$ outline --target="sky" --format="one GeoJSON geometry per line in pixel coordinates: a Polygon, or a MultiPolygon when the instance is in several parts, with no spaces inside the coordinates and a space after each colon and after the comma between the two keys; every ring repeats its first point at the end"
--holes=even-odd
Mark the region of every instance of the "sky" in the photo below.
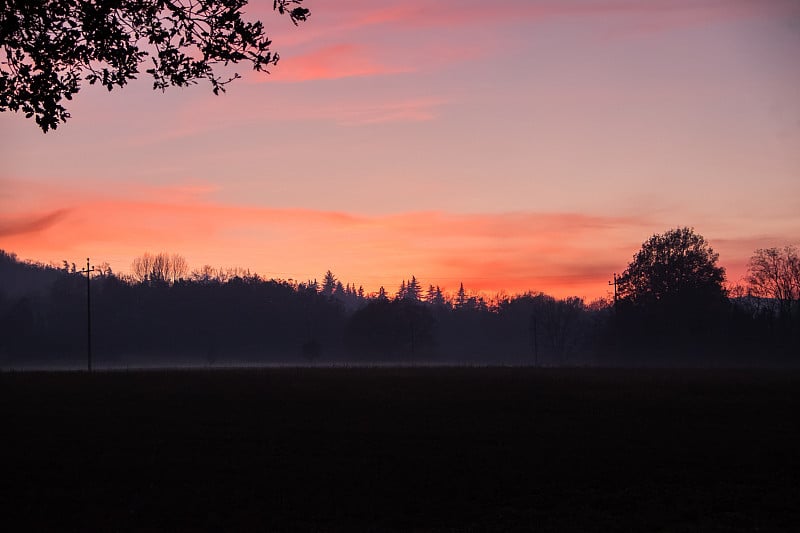
{"type": "Polygon", "coordinates": [[[128,273],[133,258],[147,251],[181,253],[191,266],[243,267],[268,278],[320,281],[328,268],[343,282],[391,292],[413,275],[423,283],[487,294],[541,291],[557,296],[606,297],[613,272],[622,272],[647,237],[680,226],[694,227],[715,248],[732,284],[741,281],[754,249],[800,243],[800,0],[601,0],[596,1],[474,0],[305,0],[312,16],[297,28],[271,11],[272,1],[250,1],[247,17],[262,19],[282,60],[266,75],[238,65],[243,76],[217,97],[206,84],[155,92],[146,74],[123,89],[111,91],[86,85],[68,106],[72,119],[46,135],[21,114],[0,113],[0,248],[26,259],[44,262],[108,262],[116,273],[128,273]]]}

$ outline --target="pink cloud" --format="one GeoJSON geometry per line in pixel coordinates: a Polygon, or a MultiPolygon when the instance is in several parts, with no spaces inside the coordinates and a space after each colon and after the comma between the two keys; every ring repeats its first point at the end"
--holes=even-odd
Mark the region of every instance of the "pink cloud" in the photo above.
{"type": "Polygon", "coordinates": [[[340,43],[325,46],[309,52],[297,54],[284,53],[280,62],[269,75],[262,73],[254,73],[248,76],[249,80],[255,82],[277,81],[286,82],[297,82],[393,74],[412,71],[412,67],[404,66],[395,66],[383,64],[371,57],[365,46],[348,43],[340,43]]]}
{"type": "Polygon", "coordinates": [[[250,11],[267,24],[276,49],[284,58],[273,71],[274,76],[258,77],[296,81],[377,75],[402,72],[473,58],[482,51],[488,54],[502,46],[499,42],[483,41],[479,51],[469,39],[460,39],[460,48],[443,51],[440,36],[449,30],[461,30],[535,23],[560,18],[602,18],[609,23],[606,38],[633,37],[688,27],[698,27],[744,18],[797,15],[800,8],[795,0],[777,0],[766,2],[755,0],[653,0],[646,2],[635,0],[576,0],[548,1],[508,0],[490,3],[479,0],[444,0],[437,2],[424,2],[420,0],[393,0],[378,2],[350,0],[329,4],[310,5],[313,17],[299,27],[283,23],[271,14],[271,5],[250,5],[250,11]],[[392,49],[402,42],[402,54],[414,57],[413,62],[398,65],[391,62],[392,49]],[[436,47],[436,54],[424,53],[431,45],[436,47]],[[381,39],[375,40],[375,32],[380,32],[381,39]],[[303,50],[316,45],[315,51],[303,50]],[[470,53],[461,53],[471,47],[470,53]]]}

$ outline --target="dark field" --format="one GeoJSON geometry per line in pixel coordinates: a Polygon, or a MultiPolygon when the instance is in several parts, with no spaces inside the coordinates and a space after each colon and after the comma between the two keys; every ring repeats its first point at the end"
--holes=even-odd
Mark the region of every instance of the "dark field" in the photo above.
{"type": "Polygon", "coordinates": [[[1,468],[0,517],[3,530],[142,531],[302,530],[547,531],[800,531],[800,371],[571,370],[435,368],[431,369],[293,369],[103,373],[0,373],[1,468]]]}

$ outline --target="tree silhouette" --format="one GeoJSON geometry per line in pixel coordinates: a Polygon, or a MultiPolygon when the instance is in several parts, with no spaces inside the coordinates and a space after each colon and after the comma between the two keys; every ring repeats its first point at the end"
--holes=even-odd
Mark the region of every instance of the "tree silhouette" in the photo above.
{"type": "Polygon", "coordinates": [[[438,306],[442,306],[446,304],[446,301],[443,293],[441,288],[437,285],[436,287],[436,291],[433,303],[438,306]]]}
{"type": "Polygon", "coordinates": [[[334,291],[334,295],[340,298],[341,298],[347,295],[349,291],[347,291],[341,281],[337,281],[335,285],[334,291]]]}
{"type": "Polygon", "coordinates": [[[396,300],[401,300],[406,299],[408,293],[405,280],[402,280],[401,285],[396,295],[396,300]]]}
{"type": "Polygon", "coordinates": [[[460,285],[456,298],[455,303],[455,308],[459,309],[463,308],[466,304],[468,300],[462,281],[460,285]]]}
{"type": "MultiPolygon", "coordinates": [[[[247,62],[257,71],[264,71],[279,61],[279,55],[270,49],[272,42],[265,34],[262,22],[244,21],[242,10],[249,0],[116,0],[112,1],[58,0],[4,0],[0,14],[0,40],[3,58],[0,62],[0,111],[22,111],[28,119],[32,117],[45,133],[71,116],[62,103],[63,99],[70,100],[80,90],[82,81],[101,84],[109,90],[123,86],[136,77],[143,62],[152,63],[147,72],[154,77],[154,89],[164,90],[170,86],[187,86],[201,79],[208,80],[215,95],[224,90],[227,84],[240,76],[236,73],[229,77],[218,75],[214,67],[247,62]]],[[[273,7],[279,14],[287,14],[295,25],[309,17],[309,10],[299,6],[303,0],[274,0],[273,7]]]]}
{"type": "Polygon", "coordinates": [[[696,234],[692,228],[677,228],[661,234],[655,234],[646,241],[618,280],[619,292],[621,300],[637,305],[644,306],[660,302],[682,299],[718,299],[724,295],[723,283],[725,279],[725,271],[723,267],[717,266],[718,256],[701,235],[696,234]]]}
{"type": "Polygon", "coordinates": [[[757,249],[749,261],[747,282],[749,283],[752,295],[762,298],[774,300],[778,307],[781,316],[787,319],[791,317],[793,304],[800,299],[800,259],[796,248],[792,246],[786,246],[782,249],[775,248],[757,249]]]}
{"type": "Polygon", "coordinates": [[[697,356],[718,350],[723,336],[723,321],[727,311],[728,300],[723,284],[725,280],[725,269],[717,265],[718,255],[702,237],[689,228],[679,228],[649,237],[618,280],[619,297],[615,322],[618,329],[615,335],[620,339],[620,347],[632,354],[651,354],[655,357],[670,357],[675,353],[697,356]]]}
{"type": "Polygon", "coordinates": [[[429,308],[417,302],[400,298],[391,301],[379,298],[372,301],[352,315],[345,331],[345,345],[354,353],[373,358],[397,356],[413,358],[432,354],[435,343],[436,322],[429,308]]]}
{"type": "MultiPolygon", "coordinates": [[[[208,284],[218,280],[217,274],[215,269],[210,265],[205,264],[199,269],[192,270],[190,275],[190,279],[195,282],[202,284],[208,284]]],[[[135,267],[134,272],[135,274],[135,267]]]]}
{"type": "Polygon", "coordinates": [[[527,360],[536,364],[544,362],[548,364],[565,364],[570,356],[578,355],[587,348],[588,335],[588,310],[582,299],[575,297],[560,299],[541,293],[528,293],[498,302],[498,312],[507,329],[502,330],[502,338],[517,337],[527,356],[527,360]]]}
{"type": "Polygon", "coordinates": [[[430,284],[427,290],[425,297],[425,302],[432,305],[444,305],[445,301],[441,288],[437,285],[430,284]]]}
{"type": "Polygon", "coordinates": [[[405,298],[409,300],[417,302],[421,300],[422,290],[421,285],[413,274],[411,280],[407,282],[405,293],[405,298]]]}
{"type": "Polygon", "coordinates": [[[188,264],[184,257],[178,254],[171,254],[170,259],[169,270],[168,274],[170,282],[173,283],[185,277],[188,273],[188,264]]]}
{"type": "Polygon", "coordinates": [[[321,290],[322,294],[329,297],[332,297],[337,286],[337,280],[333,273],[329,269],[325,274],[321,290]]]}
{"type": "MultiPolygon", "coordinates": [[[[188,272],[187,260],[178,254],[159,253],[154,255],[146,252],[142,255],[134,259],[131,266],[132,276],[138,282],[168,283],[172,284],[186,276],[188,272]]],[[[207,266],[203,272],[194,271],[193,276],[198,281],[202,280],[207,281],[214,276],[212,268],[207,266]]]]}
{"type": "Polygon", "coordinates": [[[377,300],[382,301],[387,301],[388,299],[384,286],[380,286],[379,291],[377,296],[377,300]]]}
{"type": "MultiPolygon", "coordinates": [[[[800,338],[800,324],[793,310],[792,320],[777,320],[778,313],[748,312],[737,302],[726,299],[720,283],[723,272],[715,265],[716,255],[692,230],[673,230],[668,236],[656,235],[645,244],[626,274],[650,265],[649,285],[643,285],[643,296],[634,300],[633,284],[616,305],[585,304],[580,298],[557,299],[540,292],[500,297],[488,304],[459,286],[458,294],[445,298],[439,287],[428,287],[426,302],[388,297],[384,288],[362,299],[352,283],[341,284],[330,271],[326,276],[330,294],[319,291],[316,279],[303,283],[261,278],[242,268],[200,268],[187,277],[175,275],[172,254],[143,254],[141,276],[119,277],[106,270],[92,280],[93,342],[100,364],[163,362],[216,364],[242,361],[351,360],[411,361],[430,357],[453,362],[575,364],[605,360],[613,364],[635,363],[685,364],[707,354],[720,362],[741,356],[752,362],[796,360],[800,338]],[[650,286],[669,287],[655,297],[650,286]],[[692,271],[700,280],[680,281],[692,271]]],[[[19,261],[17,256],[0,251],[0,367],[36,360],[61,364],[85,360],[86,279],[65,262],[64,268],[19,261]]],[[[757,300],[740,294],[738,301],[757,300]]],[[[416,283],[404,281],[406,291],[416,283]]]]}

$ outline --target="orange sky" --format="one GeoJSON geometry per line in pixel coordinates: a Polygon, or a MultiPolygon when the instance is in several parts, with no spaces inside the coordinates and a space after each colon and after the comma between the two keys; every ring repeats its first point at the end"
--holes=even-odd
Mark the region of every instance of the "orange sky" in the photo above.
{"type": "Polygon", "coordinates": [[[23,116],[0,112],[0,248],[37,261],[108,261],[116,271],[126,273],[133,258],[148,250],[182,253],[192,266],[246,266],[267,277],[318,279],[330,268],[342,281],[392,291],[411,275],[454,292],[462,280],[466,288],[488,294],[532,290],[591,298],[607,295],[612,272],[620,272],[648,236],[678,226],[693,226],[711,242],[734,283],[741,279],[747,259],[756,248],[800,243],[800,3],[793,1],[582,0],[555,2],[521,0],[440,2],[343,0],[334,3],[306,0],[313,17],[298,28],[270,13],[271,3],[251,3],[250,13],[262,16],[282,59],[269,76],[247,72],[219,98],[204,85],[158,94],[146,77],[117,92],[87,86],[70,105],[71,121],[45,136],[23,116]]]}
{"type": "MultiPolygon", "coordinates": [[[[66,188],[53,194],[59,201],[36,210],[26,209],[0,214],[0,247],[17,252],[19,257],[58,262],[62,259],[79,262],[88,253],[95,262],[108,261],[116,272],[127,273],[132,258],[146,251],[182,252],[194,268],[207,264],[217,267],[245,266],[264,276],[294,280],[320,279],[329,268],[344,282],[362,284],[369,293],[382,285],[392,292],[401,281],[414,275],[426,285],[430,283],[454,292],[462,281],[468,289],[490,296],[498,292],[544,291],[557,296],[579,295],[590,299],[608,294],[607,280],[613,271],[620,272],[647,235],[671,227],[654,217],[608,217],[569,213],[543,213],[457,214],[433,211],[380,215],[363,215],[295,208],[246,207],[227,205],[207,199],[209,187],[137,188],[126,199],[66,188]]],[[[744,263],[756,245],[774,244],[762,239],[713,238],[711,242],[722,255],[722,264],[728,267],[731,282],[742,277],[744,263]]],[[[3,183],[16,197],[37,196],[36,188],[24,182],[3,183]]]]}

